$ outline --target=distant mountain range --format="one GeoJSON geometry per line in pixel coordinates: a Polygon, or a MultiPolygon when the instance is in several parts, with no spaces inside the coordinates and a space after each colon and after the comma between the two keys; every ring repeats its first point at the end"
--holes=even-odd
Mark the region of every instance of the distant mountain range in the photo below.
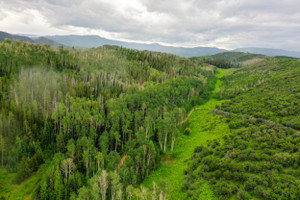
{"type": "Polygon", "coordinates": [[[4,41],[6,39],[18,40],[22,40],[28,42],[38,44],[47,44],[55,47],[59,46],[63,45],[58,43],[57,42],[52,40],[45,37],[36,37],[38,38],[23,36],[19,35],[15,35],[0,31],[0,41],[4,41]]]}
{"type": "Polygon", "coordinates": [[[238,48],[232,51],[239,52],[250,53],[257,54],[261,54],[269,56],[284,56],[300,58],[300,52],[293,51],[289,51],[278,49],[262,48],[251,47],[247,48],[238,48]]]}
{"type": "MultiPolygon", "coordinates": [[[[217,54],[223,52],[229,52],[226,50],[213,47],[190,47],[192,48],[182,47],[165,46],[157,43],[146,44],[142,43],[126,42],[114,40],[110,40],[105,38],[94,35],[86,35],[82,36],[76,35],[52,36],[48,36],[36,37],[22,35],[15,35],[0,31],[0,41],[4,41],[7,37],[13,40],[22,40],[33,43],[38,43],[47,44],[55,47],[60,46],[83,48],[90,48],[97,47],[105,45],[113,45],[120,46],[133,49],[141,50],[145,50],[169,53],[185,57],[192,57],[207,56],[217,54]]],[[[278,49],[258,48],[240,48],[232,51],[236,52],[243,52],[248,53],[261,54],[271,56],[282,56],[295,57],[300,58],[300,52],[288,51],[278,49]]]]}
{"type": "Polygon", "coordinates": [[[177,47],[167,46],[161,45],[157,43],[148,44],[140,43],[127,42],[112,40],[93,35],[87,36],[69,35],[64,36],[45,36],[52,40],[67,46],[72,46],[84,48],[89,48],[96,47],[108,44],[109,45],[113,45],[120,46],[133,49],[155,51],[169,53],[181,56],[187,57],[191,57],[211,55],[226,51],[227,50],[210,47],[197,47],[191,48],[177,47]]]}

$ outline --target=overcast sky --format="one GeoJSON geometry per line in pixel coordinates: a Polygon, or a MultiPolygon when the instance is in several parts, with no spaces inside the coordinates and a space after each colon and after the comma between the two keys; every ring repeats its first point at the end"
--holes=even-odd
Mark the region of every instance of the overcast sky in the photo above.
{"type": "Polygon", "coordinates": [[[0,30],[12,33],[22,33],[39,35],[88,34],[94,34],[111,39],[130,41],[153,42],[181,46],[212,46],[229,49],[241,47],[256,47],[277,48],[300,51],[300,0],[0,0],[0,30]]]}

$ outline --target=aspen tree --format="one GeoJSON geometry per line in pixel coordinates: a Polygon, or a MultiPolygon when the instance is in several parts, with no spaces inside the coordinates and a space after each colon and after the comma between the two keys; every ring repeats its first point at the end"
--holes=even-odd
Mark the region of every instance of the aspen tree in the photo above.
{"type": "Polygon", "coordinates": [[[108,182],[108,173],[104,170],[103,169],[101,173],[99,177],[98,175],[98,183],[100,187],[101,194],[102,200],[105,200],[106,198],[106,194],[108,187],[109,183],[108,182]]]}

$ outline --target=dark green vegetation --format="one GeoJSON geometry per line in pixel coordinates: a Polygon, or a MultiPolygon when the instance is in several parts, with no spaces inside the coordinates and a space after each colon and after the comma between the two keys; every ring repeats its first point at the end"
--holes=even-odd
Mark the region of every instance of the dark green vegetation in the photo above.
{"type": "Polygon", "coordinates": [[[82,50],[59,47],[55,49],[47,45],[36,45],[19,41],[6,40],[0,44],[0,199],[144,199],[299,199],[300,153],[300,62],[296,59],[281,57],[274,58],[243,53],[223,53],[210,57],[216,60],[221,59],[220,63],[202,58],[187,59],[167,54],[133,50],[111,46],[82,50]],[[233,69],[216,69],[213,65],[223,68],[235,67],[233,69]]]}
{"type": "Polygon", "coordinates": [[[158,198],[165,198],[167,194],[167,185],[163,180],[156,183],[151,190],[136,187],[157,167],[161,153],[175,149],[179,134],[176,125],[184,119],[188,111],[207,100],[214,81],[215,68],[201,61],[186,59],[167,54],[130,50],[118,47],[106,46],[87,50],[65,49],[61,47],[54,49],[46,45],[35,45],[20,41],[16,42],[8,40],[0,43],[0,119],[0,151],[1,155],[0,188],[0,197],[7,199],[25,198],[30,199],[105,199],[158,198]]]}
{"type": "Polygon", "coordinates": [[[288,58],[269,58],[254,64],[237,69],[222,78],[223,84],[216,92],[216,96],[220,99],[229,99],[214,109],[215,115],[219,115],[228,125],[230,132],[222,137],[211,140],[204,145],[200,145],[194,149],[194,153],[189,162],[189,166],[185,171],[186,175],[182,187],[194,200],[203,197],[203,190],[198,189],[208,183],[216,195],[221,199],[300,199],[300,125],[300,60],[288,58]]]}
{"type": "MultiPolygon", "coordinates": [[[[256,63],[265,59],[267,59],[267,56],[256,54],[245,53],[239,52],[223,52],[208,57],[204,57],[203,60],[207,63],[217,66],[219,68],[229,69],[230,68],[238,68],[244,66],[250,65],[251,64],[256,63]]],[[[200,58],[195,58],[198,59],[200,58]]]]}

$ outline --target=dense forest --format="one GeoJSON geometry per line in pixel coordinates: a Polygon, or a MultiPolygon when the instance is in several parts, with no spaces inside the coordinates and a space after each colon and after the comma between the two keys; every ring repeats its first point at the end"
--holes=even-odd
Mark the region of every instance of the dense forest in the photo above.
{"type": "MultiPolygon", "coordinates": [[[[2,173],[14,173],[13,182],[18,185],[35,173],[42,164],[46,168],[31,198],[38,199],[111,199],[167,199],[167,183],[161,181],[153,184],[151,190],[137,186],[158,166],[161,153],[175,149],[179,132],[177,126],[185,117],[188,111],[207,100],[214,81],[215,67],[200,61],[187,59],[167,54],[125,49],[121,47],[107,46],[86,50],[58,48],[54,49],[47,45],[30,44],[26,42],[6,40],[0,43],[0,109],[0,144],[2,173]]],[[[0,187],[3,186],[2,199],[12,198],[4,187],[5,183],[0,180],[0,187]]]]}

